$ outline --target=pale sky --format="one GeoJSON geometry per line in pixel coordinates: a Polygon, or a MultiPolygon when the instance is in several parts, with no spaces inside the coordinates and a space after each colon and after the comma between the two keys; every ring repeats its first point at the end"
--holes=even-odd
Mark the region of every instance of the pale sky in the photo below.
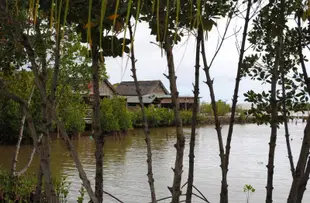
{"type": "MultiPolygon", "coordinates": [[[[155,42],[155,37],[150,35],[150,31],[147,24],[140,23],[138,26],[135,41],[135,54],[137,59],[136,68],[137,68],[138,80],[161,80],[169,91],[170,89],[169,82],[163,74],[168,72],[167,65],[165,56],[161,57],[161,51],[159,47],[149,42],[155,42]]],[[[211,77],[214,78],[214,86],[216,95],[216,99],[221,99],[230,103],[232,99],[238,62],[238,53],[236,47],[236,37],[233,36],[225,41],[211,68],[211,77]]],[[[193,90],[194,76],[195,52],[196,41],[194,37],[184,37],[181,43],[174,48],[174,55],[177,78],[178,89],[181,95],[193,95],[192,90],[193,90]]],[[[133,80],[131,76],[131,64],[129,60],[126,68],[127,56],[123,58],[108,58],[106,61],[106,66],[110,81],[112,84],[124,81],[133,80]]],[[[206,50],[209,62],[214,55],[218,42],[218,32],[216,28],[211,31],[206,42],[206,50]]],[[[258,82],[251,81],[251,79],[243,78],[240,86],[239,101],[243,102],[244,98],[242,94],[251,89],[259,91],[263,90],[263,86],[258,82]]],[[[203,101],[210,101],[209,91],[207,86],[204,82],[206,77],[204,72],[201,68],[200,77],[200,95],[203,101]]],[[[243,24],[243,19],[232,20],[227,36],[232,35],[235,31],[240,29],[243,24]]],[[[219,30],[222,36],[225,27],[226,21],[218,22],[219,30]]],[[[242,28],[237,36],[240,44],[242,33],[242,28]]],[[[246,55],[250,54],[249,50],[246,55]]],[[[203,65],[201,59],[201,67],[203,65]]]]}

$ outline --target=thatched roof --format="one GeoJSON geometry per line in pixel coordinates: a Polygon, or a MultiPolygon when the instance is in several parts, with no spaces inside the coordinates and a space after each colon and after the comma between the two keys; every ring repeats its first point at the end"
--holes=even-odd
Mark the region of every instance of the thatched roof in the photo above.
{"type": "MultiPolygon", "coordinates": [[[[166,95],[170,93],[168,91],[160,80],[152,80],[150,81],[138,81],[139,86],[142,95],[153,94],[153,91],[159,86],[162,88],[166,95]]],[[[117,91],[119,95],[128,96],[137,96],[136,89],[134,81],[123,81],[116,87],[116,91],[117,91]]]]}

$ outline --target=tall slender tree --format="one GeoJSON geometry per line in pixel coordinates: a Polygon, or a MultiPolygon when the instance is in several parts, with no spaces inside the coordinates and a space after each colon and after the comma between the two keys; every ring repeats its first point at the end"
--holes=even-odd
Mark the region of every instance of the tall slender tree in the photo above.
{"type": "Polygon", "coordinates": [[[236,80],[233,98],[233,102],[232,106],[230,122],[227,139],[226,146],[226,150],[225,152],[223,140],[221,125],[218,113],[218,110],[214,88],[213,79],[211,79],[210,69],[212,65],[213,61],[222,45],[224,41],[229,25],[234,13],[238,11],[234,10],[237,6],[237,2],[232,8],[228,16],[228,21],[225,32],[219,48],[208,65],[205,49],[205,44],[204,40],[201,41],[202,51],[202,55],[204,67],[204,71],[206,76],[206,83],[208,87],[210,92],[211,102],[215,124],[215,128],[217,133],[219,146],[220,156],[222,175],[221,187],[220,202],[222,203],[226,203],[229,201],[228,194],[228,190],[227,175],[228,171],[229,159],[233,130],[235,119],[236,108],[238,100],[239,89],[240,81],[242,76],[242,72],[245,49],[245,45],[247,37],[252,5],[252,1],[248,0],[247,3],[246,12],[243,30],[242,40],[239,55],[238,67],[236,76],[236,80]]]}
{"type": "Polygon", "coordinates": [[[196,53],[195,70],[195,74],[194,95],[194,103],[192,109],[192,116],[191,135],[190,142],[189,163],[188,179],[187,183],[186,202],[188,203],[192,202],[192,194],[194,178],[194,159],[195,155],[194,152],[196,136],[197,118],[198,111],[199,105],[199,81],[200,61],[200,55],[201,41],[203,38],[203,32],[202,27],[203,26],[199,25],[198,32],[196,38],[196,53]]]}

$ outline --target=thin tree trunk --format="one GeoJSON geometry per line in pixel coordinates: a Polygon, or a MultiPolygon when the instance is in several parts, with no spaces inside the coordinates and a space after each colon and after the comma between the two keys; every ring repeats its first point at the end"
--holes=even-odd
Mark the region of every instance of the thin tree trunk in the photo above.
{"type": "Polygon", "coordinates": [[[205,50],[204,40],[201,41],[202,55],[203,59],[204,69],[206,76],[207,81],[206,82],[209,88],[211,100],[211,103],[213,111],[215,124],[215,128],[217,132],[219,147],[221,164],[220,166],[222,170],[222,182],[221,186],[220,203],[226,203],[228,202],[227,175],[226,177],[227,171],[227,170],[225,166],[225,157],[223,141],[221,129],[221,125],[218,114],[216,101],[213,84],[213,80],[211,80],[210,72],[210,68],[207,63],[206,55],[205,50]]]}
{"type": "Polygon", "coordinates": [[[295,170],[294,163],[292,154],[290,141],[289,139],[290,133],[289,135],[288,121],[287,114],[286,101],[286,97],[285,80],[284,63],[284,59],[281,59],[280,64],[281,79],[282,83],[281,85],[282,87],[282,99],[283,113],[282,113],[284,121],[284,125],[286,142],[287,147],[288,155],[290,166],[292,177],[294,180],[294,176],[295,170]]]}
{"type": "Polygon", "coordinates": [[[199,94],[199,80],[200,60],[200,52],[201,42],[203,35],[203,31],[201,25],[200,25],[198,30],[198,34],[196,38],[197,39],[196,46],[196,54],[195,75],[194,96],[194,102],[192,108],[192,114],[191,135],[190,142],[189,163],[188,179],[187,183],[186,202],[187,203],[191,203],[192,201],[192,193],[194,178],[194,160],[195,156],[194,153],[195,145],[196,131],[197,121],[199,94]]]}
{"type": "MultiPolygon", "coordinates": [[[[46,53],[44,52],[39,56],[42,61],[42,74],[39,74],[39,70],[38,66],[36,62],[36,57],[35,52],[32,47],[30,43],[27,35],[22,34],[22,39],[21,41],[26,50],[29,60],[31,63],[31,68],[35,76],[36,85],[40,92],[41,99],[42,121],[43,136],[42,145],[39,149],[40,159],[40,163],[45,179],[45,192],[47,197],[47,201],[53,203],[58,202],[53,184],[51,179],[50,160],[50,154],[49,133],[49,127],[48,129],[50,119],[49,118],[48,110],[47,105],[48,100],[47,97],[46,84],[47,80],[46,57],[46,53]]],[[[39,27],[39,23],[37,22],[36,27],[38,42],[44,43],[41,35],[39,27]]]]}
{"type": "MultiPolygon", "coordinates": [[[[231,142],[233,133],[233,129],[235,121],[235,116],[238,99],[239,87],[240,86],[241,74],[243,66],[243,61],[245,49],[245,45],[247,36],[248,25],[250,20],[250,13],[252,4],[252,0],[248,0],[246,14],[243,31],[242,41],[239,58],[234,93],[232,101],[231,115],[230,120],[226,145],[226,151],[224,150],[224,146],[221,128],[221,124],[219,119],[216,101],[213,84],[213,80],[211,78],[210,71],[210,67],[207,63],[206,55],[205,50],[204,40],[201,41],[202,49],[202,54],[204,66],[204,70],[206,75],[206,83],[209,88],[215,124],[215,128],[217,132],[218,138],[220,155],[222,175],[221,189],[220,198],[220,203],[228,203],[228,190],[227,177],[230,151],[231,147],[231,142]]],[[[212,65],[213,59],[211,63],[212,65]]]]}
{"type": "Polygon", "coordinates": [[[297,195],[297,202],[300,203],[302,202],[303,196],[306,189],[307,184],[309,179],[310,171],[310,157],[308,157],[308,161],[306,171],[305,169],[305,173],[302,179],[301,180],[299,187],[299,191],[297,195]]]}
{"type": "MultiPolygon", "coordinates": [[[[49,133],[47,129],[42,133],[43,135],[42,143],[39,144],[36,132],[32,118],[29,114],[29,110],[26,119],[30,133],[35,141],[36,146],[38,146],[38,150],[40,157],[40,166],[44,175],[45,185],[45,192],[47,197],[47,201],[50,203],[57,203],[58,201],[54,187],[52,181],[50,167],[50,156],[49,133]]],[[[44,114],[43,117],[43,126],[46,126],[46,118],[44,114]]],[[[24,106],[25,109],[27,109],[27,106],[24,106]]],[[[40,182],[40,180],[37,181],[40,182]]]]}
{"type": "Polygon", "coordinates": [[[153,173],[152,164],[152,157],[151,140],[149,128],[144,106],[141,91],[139,87],[136,70],[136,62],[134,48],[134,41],[132,27],[129,21],[128,27],[130,36],[131,44],[131,60],[132,68],[131,70],[133,75],[132,76],[134,80],[137,94],[139,99],[139,103],[141,108],[143,118],[144,126],[145,141],[147,146],[147,162],[148,172],[147,172],[149,187],[150,187],[151,197],[152,203],[157,203],[155,190],[153,173]]]}
{"type": "MultiPolygon", "coordinates": [[[[58,84],[58,80],[60,64],[60,44],[61,38],[60,34],[61,32],[60,27],[62,26],[59,26],[59,30],[57,31],[56,38],[55,58],[55,60],[53,76],[51,84],[51,91],[49,99],[50,99],[50,103],[52,104],[52,108],[55,108],[56,94],[58,84]]],[[[52,113],[50,110],[50,117],[52,117],[52,113]]],[[[51,125],[51,123],[48,124],[51,125]]]]}
{"type": "Polygon", "coordinates": [[[279,70],[279,65],[283,51],[283,29],[278,36],[278,41],[276,47],[276,54],[275,63],[272,71],[271,88],[271,96],[270,100],[271,108],[271,132],[269,146],[268,164],[267,167],[268,171],[267,174],[266,199],[266,203],[272,203],[273,201],[273,185],[274,165],[275,149],[276,145],[277,135],[278,115],[277,106],[278,105],[277,98],[277,86],[279,70]]]}
{"type": "MultiPolygon", "coordinates": [[[[243,67],[243,62],[245,50],[245,46],[248,32],[248,27],[250,19],[250,15],[252,4],[252,0],[248,0],[247,3],[247,9],[244,24],[242,39],[239,57],[236,79],[235,87],[232,102],[231,114],[229,126],[227,139],[226,144],[225,159],[225,171],[226,171],[225,175],[225,179],[227,179],[228,168],[229,164],[230,151],[231,147],[231,143],[235,121],[235,117],[238,99],[239,88],[241,79],[241,75],[243,67]]],[[[228,188],[227,190],[227,194],[225,198],[224,197],[225,201],[228,201],[228,188]]]]}
{"type": "Polygon", "coordinates": [[[100,119],[100,106],[99,85],[99,74],[98,53],[98,49],[97,45],[93,41],[92,50],[92,66],[93,100],[93,126],[94,134],[96,145],[95,155],[96,161],[96,165],[95,186],[95,194],[97,198],[99,203],[102,203],[103,199],[103,153],[104,137],[101,130],[100,119]]]}
{"type": "Polygon", "coordinates": [[[39,164],[39,169],[37,175],[37,183],[36,187],[35,196],[34,202],[36,203],[40,203],[41,201],[42,190],[43,174],[44,176],[42,169],[40,165],[39,164]]]}
{"type": "MultiPolygon", "coordinates": [[[[40,166],[42,169],[45,179],[45,186],[46,184],[45,190],[47,198],[48,203],[56,203],[58,202],[53,184],[52,185],[51,177],[49,157],[49,147],[48,130],[44,131],[46,132],[43,132],[44,137],[43,138],[43,142],[42,146],[39,146],[38,149],[40,156],[40,166]]],[[[22,99],[16,95],[13,94],[7,91],[5,91],[6,95],[13,100],[17,102],[22,106],[23,112],[26,116],[26,120],[28,125],[28,128],[33,140],[36,145],[38,144],[38,139],[34,125],[32,118],[28,109],[28,106],[26,102],[22,99]]],[[[46,122],[46,118],[43,114],[43,126],[45,126],[46,122]]],[[[42,103],[42,108],[44,105],[44,103],[42,103]]],[[[3,90],[5,90],[4,87],[3,90]]],[[[43,113],[44,114],[44,110],[43,113]]]]}
{"type": "MultiPolygon", "coordinates": [[[[310,118],[308,117],[306,126],[304,130],[304,135],[301,149],[296,167],[293,181],[291,187],[287,202],[290,203],[297,203],[301,202],[301,199],[305,190],[305,182],[307,185],[307,181],[303,181],[301,180],[309,179],[309,174],[304,172],[310,170],[309,167],[310,167],[308,163],[307,169],[306,166],[307,160],[309,156],[310,142],[310,118]]],[[[301,31],[301,19],[302,18],[298,17],[298,48],[299,56],[303,73],[304,79],[307,87],[307,91],[310,96],[310,82],[304,61],[304,57],[302,51],[302,39],[303,37],[301,31]]]]}
{"type": "MultiPolygon", "coordinates": [[[[50,163],[50,142],[49,127],[51,122],[51,118],[49,113],[51,109],[47,107],[49,101],[47,96],[47,90],[46,86],[47,80],[47,72],[43,66],[42,64],[42,76],[38,79],[42,81],[41,82],[40,84],[38,82],[37,86],[41,84],[41,88],[39,88],[41,97],[42,123],[43,134],[41,151],[40,162],[44,175],[45,185],[45,191],[47,198],[48,203],[53,203],[58,202],[58,201],[53,183],[52,184],[52,179],[50,163]]],[[[45,59],[42,60],[45,61],[45,59]]]]}
{"type": "Polygon", "coordinates": [[[52,180],[51,170],[50,163],[50,145],[49,132],[45,131],[47,132],[43,132],[42,147],[39,149],[43,152],[41,152],[40,160],[40,164],[43,170],[45,183],[45,191],[47,198],[48,203],[54,203],[58,202],[58,201],[55,190],[52,180]]]}
{"type": "MultiPolygon", "coordinates": [[[[309,179],[309,174],[305,173],[305,169],[307,161],[309,155],[310,143],[310,117],[309,117],[305,128],[304,131],[304,135],[301,149],[298,161],[296,167],[294,179],[292,183],[287,203],[301,203],[301,198],[299,202],[297,197],[302,197],[305,190],[301,190],[302,180],[303,179],[309,179]]],[[[309,163],[308,166],[306,170],[309,170],[309,163]]]]}
{"type": "Polygon", "coordinates": [[[56,122],[58,127],[60,131],[60,135],[63,137],[66,144],[73,160],[74,161],[80,177],[83,183],[83,185],[88,193],[89,196],[92,201],[92,203],[98,203],[98,200],[92,189],[91,185],[83,168],[82,164],[79,159],[78,155],[65,129],[65,127],[63,123],[59,121],[59,120],[57,117],[55,112],[53,112],[53,117],[56,122]]]}
{"type": "Polygon", "coordinates": [[[182,120],[180,114],[180,105],[178,97],[179,95],[176,82],[176,78],[175,71],[173,54],[172,47],[170,42],[166,41],[164,44],[164,48],[166,55],[169,72],[169,76],[167,76],[168,80],[169,78],[172,103],[174,111],[176,130],[177,141],[175,145],[174,145],[176,149],[176,153],[175,166],[173,170],[174,171],[174,175],[172,188],[169,187],[170,190],[172,194],[172,203],[179,203],[179,201],[181,193],[181,185],[183,169],[183,161],[185,142],[185,138],[183,133],[182,120]]]}
{"type": "MultiPolygon", "coordinates": [[[[19,135],[18,141],[16,147],[15,153],[13,158],[11,170],[11,175],[14,176],[15,176],[17,161],[18,163],[18,158],[20,147],[21,142],[23,137],[24,128],[26,117],[26,115],[23,115],[21,122],[21,125],[19,135]]],[[[27,105],[29,106],[34,92],[35,86],[36,85],[33,85],[30,95],[28,99],[28,101],[27,105]]],[[[35,147],[35,144],[34,145],[35,147]]]]}

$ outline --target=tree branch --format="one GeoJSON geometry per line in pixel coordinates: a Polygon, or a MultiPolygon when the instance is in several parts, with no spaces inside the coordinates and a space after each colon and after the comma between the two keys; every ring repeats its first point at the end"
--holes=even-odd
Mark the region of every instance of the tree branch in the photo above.
{"type": "Polygon", "coordinates": [[[134,48],[134,38],[131,24],[129,22],[128,27],[130,36],[131,44],[131,58],[130,56],[132,68],[131,70],[133,75],[132,76],[134,80],[137,96],[138,94],[139,103],[141,108],[143,120],[144,122],[144,129],[145,139],[147,147],[147,166],[148,168],[147,173],[150,190],[151,195],[152,203],[157,203],[156,196],[154,182],[153,172],[152,165],[152,157],[151,140],[146,113],[145,110],[141,91],[138,82],[136,70],[136,62],[134,48]]]}
{"type": "Polygon", "coordinates": [[[69,137],[65,129],[65,127],[63,123],[59,121],[59,120],[54,110],[52,111],[52,115],[60,131],[61,136],[64,138],[65,142],[73,160],[79,173],[79,175],[83,183],[83,185],[88,193],[89,196],[93,203],[98,203],[98,200],[93,191],[91,185],[83,168],[82,164],[79,159],[78,155],[72,143],[71,142],[69,137]]]}
{"type": "MultiPolygon", "coordinates": [[[[12,163],[11,172],[12,175],[15,175],[17,162],[18,162],[18,156],[21,142],[23,138],[24,127],[26,119],[26,115],[23,115],[22,117],[20,130],[18,140],[16,145],[16,149],[14,155],[12,163]]],[[[28,99],[27,106],[29,107],[32,97],[34,92],[35,86],[33,85],[30,95],[28,99]]]]}
{"type": "Polygon", "coordinates": [[[24,174],[27,171],[31,164],[34,156],[37,151],[38,146],[40,143],[43,136],[43,135],[42,133],[38,139],[38,143],[37,144],[33,146],[33,149],[28,160],[28,162],[23,169],[22,169],[18,172],[15,173],[16,176],[20,176],[24,174]]]}

